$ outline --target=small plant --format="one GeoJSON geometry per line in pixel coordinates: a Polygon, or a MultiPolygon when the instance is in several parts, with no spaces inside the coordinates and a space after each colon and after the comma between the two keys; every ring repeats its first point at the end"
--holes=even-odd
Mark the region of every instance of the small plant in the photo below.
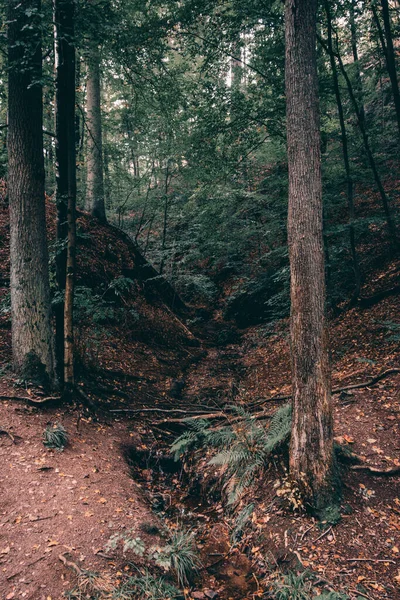
{"type": "Polygon", "coordinates": [[[121,541],[123,542],[123,550],[124,554],[129,550],[141,557],[146,556],[149,560],[153,560],[157,565],[166,571],[170,571],[175,575],[179,585],[187,585],[199,568],[200,562],[194,545],[193,534],[181,531],[177,531],[172,535],[168,544],[164,547],[154,546],[147,549],[140,537],[132,537],[132,532],[118,533],[112,536],[105,547],[106,551],[115,550],[121,541]]]}
{"type": "Polygon", "coordinates": [[[314,575],[307,570],[299,574],[293,572],[289,572],[273,583],[272,590],[269,591],[267,597],[276,600],[350,600],[347,595],[332,591],[326,592],[326,591],[321,594],[316,594],[316,589],[313,584],[314,575]]]}
{"type": "Polygon", "coordinates": [[[236,518],[234,522],[234,527],[231,534],[231,540],[233,544],[238,543],[241,539],[243,535],[244,530],[249,527],[249,521],[250,521],[254,511],[255,505],[254,503],[251,503],[242,509],[236,518]]]}
{"type": "Polygon", "coordinates": [[[174,533],[168,545],[163,548],[159,557],[155,562],[161,566],[169,564],[172,571],[175,575],[179,585],[184,586],[188,585],[199,568],[200,564],[199,558],[195,547],[193,534],[181,531],[174,533]]]}
{"type": "Polygon", "coordinates": [[[288,441],[291,428],[291,405],[285,405],[274,414],[268,428],[254,419],[254,417],[239,406],[230,407],[233,414],[232,423],[223,427],[213,428],[208,420],[188,421],[190,429],[175,440],[171,448],[176,461],[185,454],[201,448],[207,450],[218,450],[208,464],[224,467],[223,481],[228,498],[228,505],[236,505],[247,490],[253,485],[256,478],[265,467],[271,454],[288,441]]]}
{"type": "Polygon", "coordinates": [[[151,575],[147,569],[142,574],[130,577],[118,588],[114,592],[111,597],[114,600],[131,600],[135,597],[135,600],[176,600],[184,597],[176,587],[172,585],[163,578],[158,578],[151,575]]]}
{"type": "Polygon", "coordinates": [[[56,449],[62,452],[68,441],[68,434],[62,424],[56,423],[57,424],[47,426],[43,434],[43,442],[46,447],[56,449]]]}
{"type": "Polygon", "coordinates": [[[278,581],[274,582],[274,588],[271,597],[275,600],[313,600],[313,595],[312,575],[307,571],[300,574],[298,574],[291,572],[285,575],[278,581]]]}
{"type": "Polygon", "coordinates": [[[143,556],[145,552],[145,543],[138,537],[132,538],[129,532],[113,534],[105,547],[106,551],[115,550],[120,542],[123,541],[123,552],[125,555],[127,551],[130,550],[139,556],[143,556]]]}

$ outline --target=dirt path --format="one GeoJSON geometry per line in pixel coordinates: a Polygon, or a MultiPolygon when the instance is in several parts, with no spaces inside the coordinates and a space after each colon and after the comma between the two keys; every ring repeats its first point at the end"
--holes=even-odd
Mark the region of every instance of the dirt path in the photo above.
{"type": "Polygon", "coordinates": [[[132,480],[120,449],[121,440],[129,438],[125,425],[119,421],[106,426],[86,420],[80,420],[79,432],[76,428],[77,415],[66,411],[52,411],[40,412],[18,403],[0,403],[0,427],[14,436],[14,442],[6,435],[0,436],[0,491],[1,497],[0,520],[0,595],[1,599],[20,598],[31,600],[60,599],[64,591],[71,588],[76,576],[58,560],[61,553],[69,551],[72,558],[81,568],[93,571],[109,571],[115,575],[119,561],[111,563],[101,555],[109,538],[117,532],[132,530],[145,539],[149,537],[140,530],[142,523],[157,524],[157,518],[151,513],[140,489],[132,480]],[[71,443],[61,452],[45,449],[42,440],[43,432],[49,421],[62,423],[70,435],[71,443]]]}

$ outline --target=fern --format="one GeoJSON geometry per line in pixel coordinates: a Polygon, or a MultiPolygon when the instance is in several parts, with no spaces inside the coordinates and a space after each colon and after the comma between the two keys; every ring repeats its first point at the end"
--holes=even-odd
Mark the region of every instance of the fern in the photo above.
{"type": "Polygon", "coordinates": [[[286,405],[280,409],[273,415],[268,428],[256,421],[253,416],[240,406],[229,406],[232,416],[232,423],[226,426],[213,428],[208,420],[194,421],[188,421],[190,429],[178,438],[174,443],[171,449],[176,461],[186,454],[202,448],[206,450],[217,451],[209,461],[208,465],[224,467],[223,485],[227,496],[228,505],[235,505],[252,485],[267,464],[270,454],[287,441],[290,435],[291,423],[291,405],[286,405]]]}
{"type": "Polygon", "coordinates": [[[255,506],[254,503],[250,503],[243,508],[240,512],[236,518],[234,522],[234,527],[231,534],[231,540],[233,544],[237,543],[241,540],[243,533],[249,522],[253,514],[255,506]]]}

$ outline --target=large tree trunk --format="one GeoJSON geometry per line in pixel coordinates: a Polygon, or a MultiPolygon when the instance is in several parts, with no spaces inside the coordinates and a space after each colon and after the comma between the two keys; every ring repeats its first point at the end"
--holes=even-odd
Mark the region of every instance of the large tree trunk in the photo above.
{"type": "Polygon", "coordinates": [[[8,0],[8,51],[9,61],[8,84],[8,187],[10,214],[11,271],[10,275],[12,316],[12,343],[14,368],[18,373],[25,372],[29,377],[29,366],[41,370],[40,363],[44,366],[51,384],[56,384],[55,375],[48,267],[48,255],[45,218],[45,180],[43,147],[42,72],[40,0],[31,0],[22,4],[17,0],[8,0]],[[34,16],[28,16],[30,9],[34,16]]]}
{"type": "Polygon", "coordinates": [[[89,49],[87,61],[87,102],[86,121],[88,133],[87,134],[87,177],[86,208],[94,216],[98,218],[103,222],[106,222],[105,199],[103,173],[102,125],[101,114],[100,60],[99,49],[96,42],[91,42],[89,49]]]}
{"type": "Polygon", "coordinates": [[[291,279],[291,339],[293,402],[293,417],[290,456],[290,474],[300,487],[305,502],[318,511],[328,505],[332,499],[333,429],[327,330],[325,311],[325,279],[323,237],[321,163],[316,56],[316,20],[317,0],[286,0],[285,22],[286,38],[286,85],[289,186],[288,236],[291,279]]]}
{"type": "Polygon", "coordinates": [[[60,254],[58,279],[60,284],[65,286],[63,318],[59,324],[60,328],[58,333],[59,341],[63,340],[63,370],[64,384],[66,392],[70,392],[74,385],[74,375],[73,310],[73,300],[75,271],[76,235],[75,210],[76,200],[76,167],[75,124],[75,61],[74,30],[75,0],[55,0],[56,46],[57,54],[56,75],[56,100],[57,172],[58,237],[60,244],[66,245],[66,253],[60,254]]]}

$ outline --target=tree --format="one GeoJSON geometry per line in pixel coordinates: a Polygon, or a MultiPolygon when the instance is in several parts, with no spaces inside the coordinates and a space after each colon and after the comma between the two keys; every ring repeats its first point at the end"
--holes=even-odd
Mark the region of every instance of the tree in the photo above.
{"type": "Polygon", "coordinates": [[[390,19],[388,0],[381,0],[382,14],[384,26],[384,32],[382,28],[377,11],[376,6],[372,2],[372,10],[377,27],[380,41],[385,58],[392,89],[392,92],[396,115],[398,131],[400,137],[400,96],[399,85],[397,76],[396,63],[390,19]]]}
{"type": "Polygon", "coordinates": [[[325,10],[327,18],[328,48],[331,68],[340,126],[342,147],[343,159],[346,176],[347,198],[349,213],[349,240],[355,284],[352,300],[356,301],[359,297],[361,286],[361,282],[360,271],[356,248],[354,222],[355,216],[353,188],[353,181],[351,173],[350,162],[348,148],[348,141],[343,106],[340,89],[336,61],[333,48],[332,33],[332,19],[328,0],[325,0],[325,10]]]}
{"type": "Polygon", "coordinates": [[[290,452],[290,474],[300,487],[305,501],[318,511],[325,508],[332,500],[333,443],[333,422],[330,383],[330,371],[328,353],[328,340],[325,310],[325,279],[322,225],[322,189],[316,53],[316,22],[317,0],[286,0],[285,11],[287,134],[289,182],[288,237],[291,280],[291,340],[293,403],[293,419],[290,452]]]}
{"type": "Polygon", "coordinates": [[[74,386],[74,346],[73,323],[73,305],[76,247],[76,172],[75,97],[75,45],[74,32],[75,4],[74,0],[55,0],[56,46],[56,142],[57,178],[58,242],[66,247],[66,252],[59,253],[58,270],[58,282],[60,291],[65,290],[63,311],[60,315],[58,337],[62,354],[59,358],[62,362],[63,367],[62,372],[65,391],[68,395],[74,386]]]}
{"type": "Polygon", "coordinates": [[[96,41],[91,41],[89,47],[87,61],[87,107],[86,114],[87,136],[87,178],[86,207],[89,212],[103,222],[106,221],[103,169],[102,129],[101,108],[100,64],[99,48],[96,41]]]}
{"type": "Polygon", "coordinates": [[[30,0],[21,4],[18,0],[8,0],[8,55],[9,61],[8,98],[8,187],[10,211],[11,263],[12,342],[14,368],[19,374],[36,375],[28,370],[45,371],[46,377],[52,385],[56,384],[51,316],[45,212],[45,181],[42,126],[43,120],[42,87],[41,0],[30,0]]]}

